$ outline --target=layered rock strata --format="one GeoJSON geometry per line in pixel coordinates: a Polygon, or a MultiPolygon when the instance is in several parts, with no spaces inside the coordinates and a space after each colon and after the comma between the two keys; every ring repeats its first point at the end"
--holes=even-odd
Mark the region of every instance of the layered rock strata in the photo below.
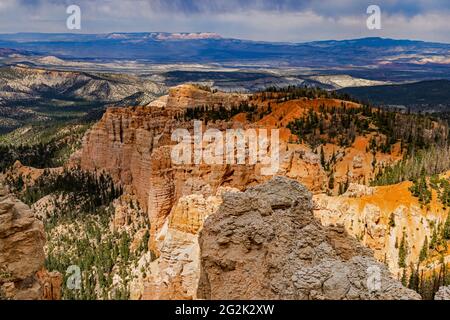
{"type": "MultiPolygon", "coordinates": [[[[396,185],[377,187],[370,187],[358,185],[351,185],[347,193],[341,196],[314,195],[314,213],[321,223],[327,226],[342,225],[347,232],[366,246],[372,249],[377,260],[385,262],[394,276],[400,280],[404,271],[399,265],[399,255],[400,245],[404,239],[405,247],[405,263],[408,268],[412,265],[416,267],[419,260],[420,253],[425,243],[430,243],[435,228],[444,222],[448,214],[448,210],[441,204],[435,191],[433,189],[433,198],[427,206],[422,205],[417,198],[413,197],[409,189],[412,184],[411,182],[404,182],[396,185]]],[[[422,261],[421,270],[432,273],[433,269],[439,266],[440,257],[430,257],[428,261],[422,261]]],[[[444,258],[445,263],[450,262],[450,258],[447,254],[444,258]]]]}

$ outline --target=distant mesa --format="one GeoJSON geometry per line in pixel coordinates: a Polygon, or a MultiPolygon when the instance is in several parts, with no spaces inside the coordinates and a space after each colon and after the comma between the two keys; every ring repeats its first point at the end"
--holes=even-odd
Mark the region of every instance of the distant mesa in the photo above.
{"type": "Polygon", "coordinates": [[[164,32],[151,32],[149,33],[113,33],[106,35],[106,39],[115,40],[146,40],[150,39],[159,40],[192,40],[215,39],[223,39],[220,35],[216,33],[206,32],[191,32],[193,33],[185,32],[172,33],[164,32]]]}
{"type": "Polygon", "coordinates": [[[156,39],[161,40],[192,40],[213,39],[222,39],[222,38],[219,34],[215,33],[171,33],[169,34],[163,33],[156,35],[156,39]]]}

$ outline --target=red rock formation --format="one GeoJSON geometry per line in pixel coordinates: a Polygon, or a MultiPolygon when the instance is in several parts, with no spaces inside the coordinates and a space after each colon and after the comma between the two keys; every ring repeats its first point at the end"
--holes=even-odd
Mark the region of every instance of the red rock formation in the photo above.
{"type": "Polygon", "coordinates": [[[37,273],[43,268],[45,258],[43,249],[45,242],[45,236],[42,222],[36,219],[30,209],[25,205],[8,194],[7,191],[0,186],[0,296],[7,299],[28,300],[43,299],[43,292],[41,284],[38,280],[37,273]]]}
{"type": "Polygon", "coordinates": [[[41,269],[37,274],[37,278],[41,285],[42,289],[42,300],[61,300],[63,276],[58,272],[49,272],[45,269],[41,269]]]}
{"type": "MultiPolygon", "coordinates": [[[[214,93],[198,89],[192,86],[181,86],[171,90],[165,106],[159,106],[128,108],[109,108],[100,122],[95,125],[85,137],[83,143],[83,148],[72,157],[71,162],[72,167],[79,165],[83,169],[92,171],[97,170],[105,170],[123,184],[132,186],[142,207],[148,212],[152,227],[151,234],[152,238],[160,230],[176,201],[183,195],[196,194],[213,195],[219,186],[232,186],[241,188],[265,178],[256,176],[254,166],[202,165],[190,165],[176,166],[171,163],[171,145],[175,144],[171,139],[172,132],[181,127],[192,129],[192,123],[179,122],[175,118],[181,111],[192,106],[204,105],[237,105],[247,97],[243,95],[230,95],[222,93],[214,93]]],[[[228,124],[222,124],[225,129],[228,124]]]]}
{"type": "MultiPolygon", "coordinates": [[[[269,178],[260,174],[261,165],[174,165],[171,160],[171,145],[176,144],[170,139],[175,129],[184,128],[193,131],[193,122],[177,121],[177,117],[188,108],[205,105],[215,107],[222,106],[227,107],[236,106],[249,98],[245,95],[205,91],[189,84],[170,89],[170,94],[147,107],[125,108],[109,108],[100,122],[95,125],[85,137],[82,149],[71,158],[71,165],[78,165],[87,170],[105,170],[124,185],[131,185],[141,205],[148,213],[152,227],[151,234],[152,239],[164,224],[173,206],[180,197],[191,194],[214,195],[220,186],[243,189],[249,186],[265,181],[269,178]]],[[[323,190],[326,175],[321,167],[318,157],[305,147],[298,145],[290,145],[288,149],[286,143],[282,141],[280,173],[306,183],[314,192],[323,190]]],[[[224,132],[227,128],[251,125],[249,124],[218,122],[207,126],[216,128],[224,132]]]]}
{"type": "MultiPolygon", "coordinates": [[[[171,89],[169,95],[158,100],[146,107],[124,108],[109,108],[101,120],[85,136],[82,149],[71,158],[71,165],[78,165],[87,170],[106,170],[117,181],[131,188],[131,193],[135,194],[141,206],[148,214],[151,226],[150,239],[150,248],[157,254],[157,260],[153,261],[145,285],[137,284],[135,298],[163,299],[196,299],[195,288],[198,279],[196,269],[198,262],[197,238],[205,217],[195,210],[196,203],[192,202],[193,208],[183,207],[183,199],[192,195],[205,199],[215,195],[220,187],[232,187],[242,190],[266,181],[272,177],[261,175],[259,165],[177,165],[171,162],[171,146],[176,143],[170,140],[172,133],[177,129],[184,128],[193,131],[193,121],[178,121],[180,115],[188,108],[205,105],[218,107],[236,105],[247,99],[246,95],[214,93],[187,85],[171,89]]],[[[328,178],[320,163],[320,157],[307,146],[294,143],[287,143],[290,137],[289,129],[284,128],[281,133],[280,164],[279,174],[301,182],[314,193],[325,191],[328,178]]],[[[245,119],[245,113],[233,118],[240,121],[208,123],[208,128],[214,127],[223,131],[229,128],[242,127],[246,128],[262,126],[266,128],[277,128],[280,123],[284,125],[303,112],[313,103],[317,108],[320,101],[301,100],[284,103],[281,108],[274,108],[274,113],[256,123],[249,124],[245,119]]],[[[364,172],[371,166],[370,160],[357,156],[366,149],[365,140],[361,142],[357,139],[354,146],[341,156],[345,161],[338,162],[336,177],[340,175],[343,180],[350,168],[356,179],[365,178],[364,172]]],[[[339,244],[347,246],[348,240],[342,241],[335,237],[337,249],[346,252],[339,244]]],[[[334,153],[334,149],[325,148],[328,155],[334,153]]]]}

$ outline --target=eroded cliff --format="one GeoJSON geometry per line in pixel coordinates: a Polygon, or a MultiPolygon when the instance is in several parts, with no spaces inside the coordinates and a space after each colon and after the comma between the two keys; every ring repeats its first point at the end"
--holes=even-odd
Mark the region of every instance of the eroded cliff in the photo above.
{"type": "Polygon", "coordinates": [[[314,214],[325,226],[336,225],[343,225],[348,233],[373,250],[376,258],[380,261],[385,262],[396,278],[400,279],[405,268],[408,275],[411,267],[417,268],[421,252],[425,249],[427,255],[421,258],[421,270],[430,273],[440,265],[439,261],[443,259],[444,263],[449,263],[449,256],[446,252],[442,255],[435,253],[431,250],[433,234],[447,218],[448,211],[439,200],[437,193],[433,191],[432,201],[427,205],[421,204],[418,199],[412,195],[410,189],[412,182],[404,182],[399,184],[379,187],[370,187],[359,185],[351,185],[348,191],[343,195],[338,197],[334,196],[320,195],[314,196],[314,214]],[[400,250],[404,250],[404,261],[399,264],[400,250]],[[405,248],[400,248],[403,240],[405,248]]]}
{"type": "Polygon", "coordinates": [[[370,250],[362,246],[341,227],[323,227],[313,216],[312,194],[301,183],[282,177],[275,177],[267,183],[253,187],[244,192],[224,194],[222,204],[216,214],[212,215],[208,218],[200,235],[201,261],[202,273],[199,288],[199,297],[207,299],[383,299],[418,299],[419,295],[411,290],[404,288],[399,281],[393,279],[385,266],[374,259],[370,250]],[[375,271],[377,279],[372,285],[370,279],[375,271]]]}
{"type": "MultiPolygon", "coordinates": [[[[129,186],[148,216],[151,225],[149,247],[156,260],[149,256],[139,261],[137,280],[132,282],[131,297],[138,299],[198,299],[196,287],[199,280],[200,251],[198,243],[198,234],[202,229],[204,220],[209,216],[214,219],[214,212],[221,200],[221,188],[234,188],[244,190],[268,181],[271,177],[262,175],[260,165],[215,164],[217,165],[197,164],[174,164],[171,159],[172,133],[177,129],[193,130],[193,122],[182,115],[195,108],[230,108],[249,102],[249,96],[208,91],[192,85],[183,85],[170,90],[169,94],[145,107],[123,108],[109,108],[103,117],[85,136],[81,150],[72,157],[70,164],[91,171],[106,171],[124,186],[129,186]]],[[[346,106],[343,101],[331,99],[298,99],[270,105],[267,101],[254,101],[249,103],[261,104],[259,112],[241,113],[226,120],[204,121],[201,129],[215,128],[223,132],[231,128],[253,128],[280,129],[280,166],[277,174],[299,181],[315,194],[327,192],[336,194],[340,187],[353,181],[366,182],[373,176],[377,166],[384,166],[401,158],[400,144],[393,145],[391,153],[368,152],[369,142],[375,139],[374,133],[356,137],[353,143],[348,146],[341,146],[330,143],[317,150],[295,138],[286,126],[298,117],[307,115],[310,110],[320,110],[325,103],[335,108],[346,106]]],[[[360,254],[361,247],[353,247],[342,229],[338,228],[331,233],[345,238],[344,244],[359,252],[349,255],[355,259],[341,257],[333,246],[326,249],[324,255],[336,257],[339,268],[362,274],[362,269],[368,267],[368,253],[360,254]]],[[[291,295],[300,298],[329,298],[336,293],[317,292],[311,287],[291,295]]],[[[353,289],[337,298],[375,298],[362,289],[353,289]]],[[[374,249],[378,260],[385,252],[385,247],[381,251],[367,240],[365,244],[374,249]]],[[[253,204],[238,202],[234,204],[236,210],[260,203],[256,198],[253,204]]],[[[346,224],[337,218],[330,223],[319,217],[324,224],[346,224]]],[[[274,239],[257,237],[259,246],[274,239]]],[[[361,235],[348,229],[348,233],[356,237],[361,235]]],[[[208,296],[203,285],[200,296],[208,296]]],[[[252,207],[255,211],[266,210],[262,202],[262,208],[252,207]]],[[[333,263],[329,269],[326,265],[321,265],[325,271],[335,267],[333,263]]],[[[322,248],[322,240],[312,245],[322,248]]],[[[322,195],[322,199],[329,199],[332,203],[334,198],[322,195]]],[[[288,294],[279,292],[279,297],[287,298],[288,294]]],[[[315,229],[318,222],[311,222],[315,229]]],[[[292,231],[296,228],[286,231],[291,236],[292,231]]],[[[288,241],[288,235],[281,241],[288,241]]],[[[352,103],[351,108],[358,107],[352,103]]],[[[328,277],[326,272],[321,276],[328,277]]]]}
{"type": "MultiPolygon", "coordinates": [[[[70,162],[70,166],[80,166],[83,170],[98,171],[104,170],[123,185],[128,185],[132,187],[142,207],[147,211],[151,224],[152,248],[157,249],[154,239],[164,225],[173,207],[181,197],[193,194],[200,194],[206,197],[215,195],[219,187],[229,187],[241,189],[266,181],[270,177],[261,174],[261,165],[213,164],[188,164],[176,165],[171,160],[171,147],[177,143],[171,140],[172,133],[177,129],[193,130],[193,122],[180,119],[181,115],[189,109],[199,106],[218,108],[222,107],[231,108],[247,102],[249,96],[237,94],[228,94],[203,90],[191,85],[183,85],[170,90],[169,95],[158,100],[146,107],[124,108],[109,108],[101,120],[86,134],[80,151],[73,155],[70,162]]],[[[280,153],[280,173],[299,180],[307,184],[309,188],[317,192],[324,190],[327,177],[325,172],[321,166],[319,157],[304,145],[289,145],[281,138],[280,153]]],[[[203,129],[214,128],[223,132],[231,128],[256,128],[263,125],[243,123],[235,119],[231,121],[219,121],[202,125],[203,129]]]]}
{"type": "Polygon", "coordinates": [[[45,257],[44,252],[45,237],[44,228],[42,222],[35,218],[32,212],[27,206],[10,195],[5,188],[0,185],[0,297],[5,299],[22,300],[31,300],[46,299],[51,300],[60,298],[60,293],[61,279],[59,274],[50,274],[43,270],[45,257]]]}

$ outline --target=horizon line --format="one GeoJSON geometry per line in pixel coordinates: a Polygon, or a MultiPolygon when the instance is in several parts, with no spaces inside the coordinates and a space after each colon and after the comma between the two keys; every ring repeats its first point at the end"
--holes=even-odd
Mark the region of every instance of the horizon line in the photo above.
{"type": "MultiPolygon", "coordinates": [[[[335,42],[353,41],[358,40],[375,39],[388,40],[401,41],[420,42],[434,44],[450,44],[450,42],[430,41],[421,39],[405,38],[397,38],[377,36],[369,37],[350,38],[340,39],[332,39],[334,38],[320,40],[302,41],[298,42],[292,41],[270,41],[247,39],[243,38],[225,37],[216,32],[204,31],[192,31],[194,32],[184,31],[171,32],[165,31],[128,31],[124,32],[120,31],[110,32],[85,33],[69,32],[35,32],[27,31],[25,32],[0,32],[0,35],[30,35],[34,34],[39,35],[57,35],[90,36],[100,35],[123,34],[150,34],[154,33],[171,34],[169,35],[178,34],[213,34],[218,36],[217,40],[221,39],[224,40],[236,40],[252,42],[263,43],[288,44],[300,44],[315,43],[337,41],[335,42]]],[[[178,41],[189,40],[193,41],[198,40],[215,40],[206,38],[204,39],[174,39],[178,41]]]]}

